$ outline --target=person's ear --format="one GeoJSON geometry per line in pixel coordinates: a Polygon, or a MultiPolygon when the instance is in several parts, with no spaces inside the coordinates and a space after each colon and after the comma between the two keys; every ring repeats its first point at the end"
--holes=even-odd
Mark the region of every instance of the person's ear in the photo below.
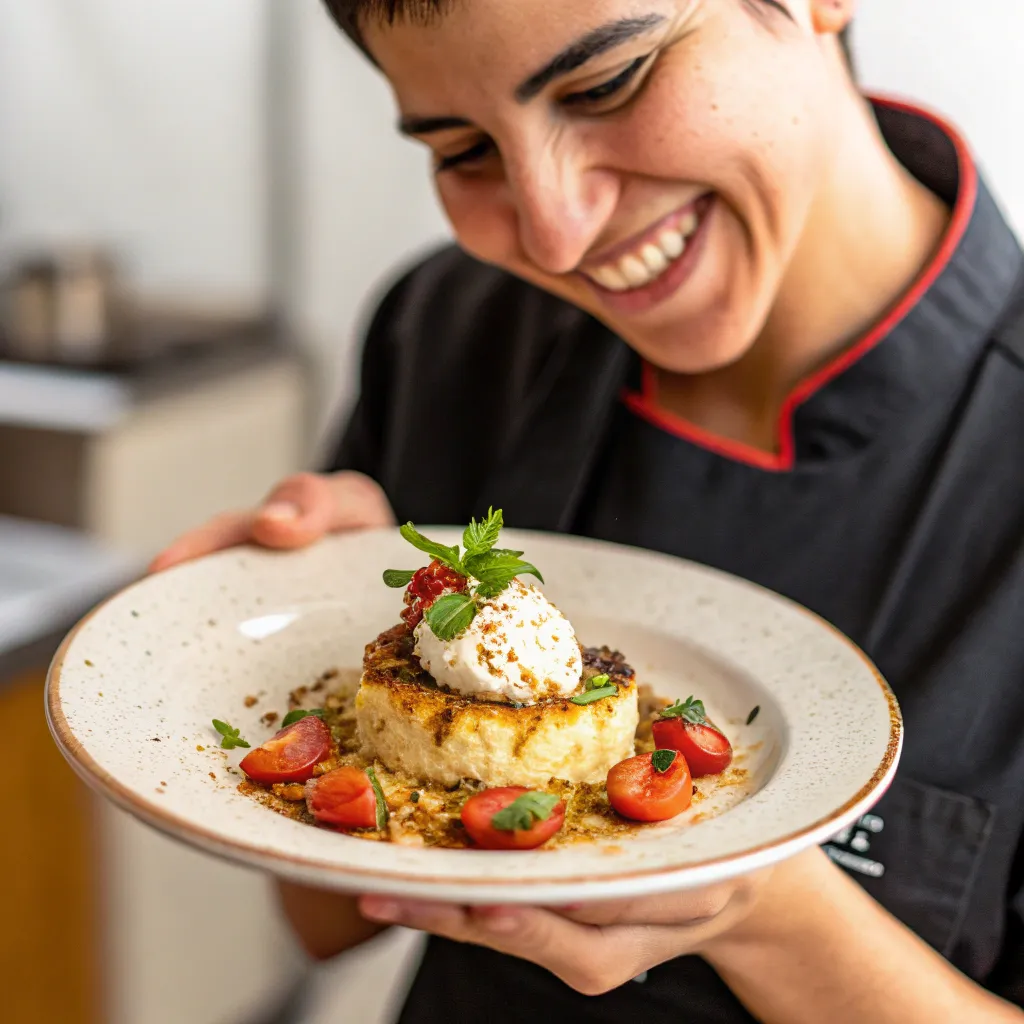
{"type": "Polygon", "coordinates": [[[820,34],[837,34],[847,27],[853,19],[857,4],[857,0],[811,0],[810,4],[812,25],[815,31],[820,34]]]}

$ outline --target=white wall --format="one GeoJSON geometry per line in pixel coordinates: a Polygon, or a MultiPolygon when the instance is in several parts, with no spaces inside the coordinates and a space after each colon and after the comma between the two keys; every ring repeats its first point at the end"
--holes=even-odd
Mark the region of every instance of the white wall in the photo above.
{"type": "Polygon", "coordinates": [[[1024,124],[1024,4],[1016,0],[982,0],[973,4],[955,0],[862,0],[853,38],[862,82],[867,88],[921,100],[954,122],[966,135],[1019,234],[1024,234],[1024,136],[1019,127],[1024,124]]]}

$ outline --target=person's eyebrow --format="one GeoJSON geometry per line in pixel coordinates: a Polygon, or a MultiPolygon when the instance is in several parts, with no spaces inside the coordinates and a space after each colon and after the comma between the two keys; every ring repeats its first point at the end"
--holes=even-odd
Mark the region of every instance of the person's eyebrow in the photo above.
{"type": "Polygon", "coordinates": [[[401,134],[409,136],[425,135],[457,128],[471,127],[471,123],[464,118],[451,116],[433,117],[424,117],[413,115],[401,117],[397,128],[401,134]]]}
{"type": "Polygon", "coordinates": [[[566,47],[544,66],[524,80],[515,90],[515,97],[519,103],[526,103],[540,93],[550,82],[575,70],[595,57],[627,42],[666,21],[665,15],[653,14],[610,22],[592,30],[566,47]]]}

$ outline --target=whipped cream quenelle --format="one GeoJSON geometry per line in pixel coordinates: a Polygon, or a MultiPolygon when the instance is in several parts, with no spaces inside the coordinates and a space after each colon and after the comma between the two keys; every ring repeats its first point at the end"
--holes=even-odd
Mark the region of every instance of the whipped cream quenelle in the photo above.
{"type": "Polygon", "coordinates": [[[414,651],[422,666],[440,684],[466,696],[503,697],[522,704],[531,704],[544,699],[569,696],[579,689],[582,672],[581,652],[574,630],[564,615],[535,587],[515,578],[499,596],[484,601],[469,627],[455,639],[447,641],[437,638],[424,620],[416,626],[414,651]]]}

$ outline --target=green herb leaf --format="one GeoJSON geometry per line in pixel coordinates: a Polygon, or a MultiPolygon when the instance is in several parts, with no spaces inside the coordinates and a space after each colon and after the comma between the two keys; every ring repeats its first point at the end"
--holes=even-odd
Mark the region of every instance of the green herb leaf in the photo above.
{"type": "Polygon", "coordinates": [[[466,571],[480,582],[475,591],[482,597],[496,597],[519,575],[533,575],[543,582],[543,578],[537,568],[519,557],[523,553],[505,549],[501,549],[474,556],[466,559],[466,571]]]}
{"type": "Polygon", "coordinates": [[[748,725],[752,724],[759,714],[761,709],[759,705],[753,708],[749,714],[746,720],[746,724],[748,725]]]}
{"type": "Polygon", "coordinates": [[[526,830],[532,827],[534,821],[542,821],[548,819],[560,799],[557,795],[541,792],[529,792],[522,795],[491,818],[491,826],[502,831],[526,830]]]}
{"type": "Polygon", "coordinates": [[[702,700],[696,700],[691,696],[685,701],[679,701],[659,711],[659,717],[666,718],[678,717],[692,724],[703,725],[707,724],[706,712],[702,700]]]}
{"type": "Polygon", "coordinates": [[[570,698],[571,702],[580,705],[587,705],[604,698],[615,695],[618,688],[614,685],[608,685],[588,690],[582,694],[577,695],[570,698]]]}
{"type": "Polygon", "coordinates": [[[438,639],[445,641],[453,640],[468,628],[476,614],[477,608],[474,599],[468,592],[444,595],[435,601],[425,613],[425,619],[430,629],[438,639]]]}
{"type": "Polygon", "coordinates": [[[391,588],[398,589],[408,586],[415,574],[415,571],[395,570],[384,570],[383,576],[383,580],[386,585],[391,588]]]}
{"type": "Polygon", "coordinates": [[[459,546],[447,546],[430,540],[418,532],[410,521],[399,529],[402,537],[419,550],[432,556],[450,568],[461,573],[465,572],[459,556],[459,546]]]}
{"type": "Polygon", "coordinates": [[[420,794],[417,790],[411,793],[410,799],[412,803],[417,804],[420,799],[420,794]]]}
{"type": "Polygon", "coordinates": [[[599,674],[588,679],[585,684],[585,691],[603,688],[610,684],[610,676],[607,674],[599,674]]]}
{"type": "Polygon", "coordinates": [[[371,766],[366,768],[366,773],[370,781],[375,795],[376,803],[376,826],[377,830],[383,830],[387,825],[389,813],[382,789],[373,767],[371,766]]]}
{"type": "Polygon", "coordinates": [[[664,773],[671,767],[675,760],[678,752],[672,749],[658,749],[652,753],[651,760],[652,766],[657,773],[664,773]]]}
{"type": "Polygon", "coordinates": [[[479,523],[473,518],[463,534],[463,543],[467,561],[470,557],[483,554],[491,550],[496,543],[503,527],[503,515],[500,509],[496,511],[492,507],[488,511],[487,517],[479,523]]]}
{"type": "Polygon", "coordinates": [[[238,728],[234,728],[224,721],[218,720],[212,720],[212,724],[214,728],[222,737],[220,747],[227,749],[232,749],[236,747],[249,748],[250,744],[247,741],[240,737],[238,728]]]}
{"type": "Polygon", "coordinates": [[[282,721],[281,728],[286,727],[308,716],[314,716],[323,719],[324,715],[323,709],[318,708],[316,709],[295,709],[288,712],[282,721]]]}

